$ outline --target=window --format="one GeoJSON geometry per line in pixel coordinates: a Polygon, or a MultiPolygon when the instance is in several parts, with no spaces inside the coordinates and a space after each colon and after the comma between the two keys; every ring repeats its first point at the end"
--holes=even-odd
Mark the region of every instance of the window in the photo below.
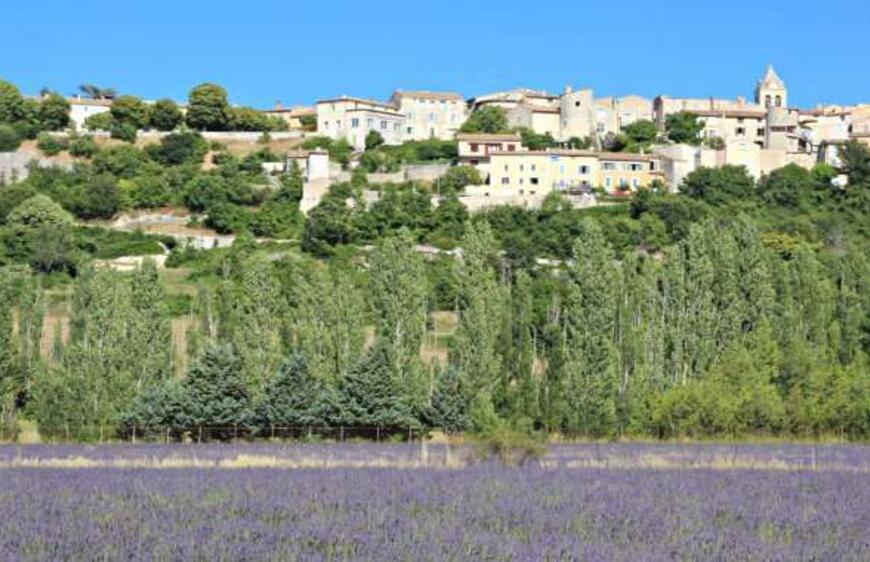
{"type": "Polygon", "coordinates": [[[564,174],[565,172],[565,165],[560,165],[560,174],[564,174]]]}
{"type": "Polygon", "coordinates": [[[640,183],[638,179],[637,178],[633,178],[635,179],[632,179],[632,184],[634,188],[639,188],[640,183]]]}
{"type": "Polygon", "coordinates": [[[386,120],[382,120],[380,123],[380,127],[382,130],[386,130],[387,128],[387,122],[386,120]]]}
{"type": "Polygon", "coordinates": [[[510,152],[514,152],[516,148],[517,147],[513,144],[509,144],[508,146],[507,144],[507,150],[510,152]]]}
{"type": "Polygon", "coordinates": [[[371,129],[374,125],[374,121],[372,118],[368,118],[367,121],[367,128],[371,129]]]}
{"type": "Polygon", "coordinates": [[[323,123],[323,127],[324,129],[328,129],[329,127],[329,123],[328,121],[324,121],[323,123]]]}
{"type": "Polygon", "coordinates": [[[470,151],[473,152],[478,152],[479,148],[478,144],[476,143],[470,143],[470,151]]]}
{"type": "Polygon", "coordinates": [[[779,95],[778,94],[775,98],[775,103],[776,107],[781,107],[782,105],[782,97],[779,95]]]}
{"type": "Polygon", "coordinates": [[[620,188],[624,188],[627,187],[628,183],[625,179],[626,178],[619,178],[619,186],[620,188]]]}
{"type": "Polygon", "coordinates": [[[609,176],[605,178],[605,184],[607,188],[610,188],[612,184],[612,180],[609,176]]]}
{"type": "Polygon", "coordinates": [[[643,170],[643,166],[641,164],[635,163],[631,163],[628,168],[630,171],[639,172],[643,170]]]}
{"type": "Polygon", "coordinates": [[[616,170],[616,164],[612,162],[604,162],[602,166],[605,171],[612,171],[616,170]]]}
{"type": "Polygon", "coordinates": [[[471,165],[474,166],[478,165],[479,164],[479,160],[477,159],[471,159],[470,162],[471,165]]]}
{"type": "Polygon", "coordinates": [[[579,107],[581,106],[581,102],[579,101],[575,101],[574,103],[575,107],[579,107]]]}
{"type": "Polygon", "coordinates": [[[398,132],[400,129],[400,123],[396,122],[395,124],[394,122],[394,131],[398,132]]]}
{"type": "Polygon", "coordinates": [[[507,177],[502,177],[501,180],[501,184],[503,185],[507,185],[510,183],[510,179],[507,177]]]}
{"type": "Polygon", "coordinates": [[[429,121],[433,121],[436,119],[436,115],[434,112],[430,112],[428,115],[428,119],[429,121]]]}
{"type": "Polygon", "coordinates": [[[359,126],[359,119],[357,118],[352,118],[351,123],[351,127],[354,128],[358,128],[359,126]]]}
{"type": "Polygon", "coordinates": [[[603,122],[599,122],[596,127],[597,132],[600,133],[604,133],[605,131],[605,125],[603,122]]]}
{"type": "Polygon", "coordinates": [[[761,137],[765,135],[765,129],[763,128],[758,128],[757,131],[757,136],[761,137]]]}
{"type": "Polygon", "coordinates": [[[536,166],[535,164],[531,164],[530,166],[530,170],[532,171],[536,171],[536,166]]]}
{"type": "Polygon", "coordinates": [[[538,185],[539,183],[539,178],[535,177],[531,177],[533,178],[530,178],[530,184],[533,185],[538,185]]]}
{"type": "Polygon", "coordinates": [[[739,127],[737,128],[736,129],[736,135],[741,137],[746,135],[746,129],[743,127],[739,127]]]}
{"type": "Polygon", "coordinates": [[[584,175],[589,173],[589,166],[585,165],[581,165],[579,166],[578,167],[578,173],[584,175]]]}
{"type": "Polygon", "coordinates": [[[525,165],[521,164],[519,165],[519,169],[521,172],[524,171],[524,166],[525,165]]]}
{"type": "Polygon", "coordinates": [[[771,97],[770,95],[766,95],[765,98],[765,107],[770,107],[771,103],[771,97]]]}
{"type": "Polygon", "coordinates": [[[413,127],[407,127],[407,134],[409,135],[413,135],[413,127]]]}
{"type": "Polygon", "coordinates": [[[509,168],[508,165],[504,165],[504,171],[506,171],[507,172],[509,168]]]}
{"type": "Polygon", "coordinates": [[[523,178],[520,178],[519,180],[519,184],[522,185],[524,182],[523,178]]]}

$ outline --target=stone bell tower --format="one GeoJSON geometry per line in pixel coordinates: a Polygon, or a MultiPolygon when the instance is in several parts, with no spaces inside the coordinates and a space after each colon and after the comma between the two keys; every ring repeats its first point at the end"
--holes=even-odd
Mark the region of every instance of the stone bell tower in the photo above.
{"type": "Polygon", "coordinates": [[[772,65],[769,65],[765,74],[762,79],[758,81],[755,92],[756,103],[767,108],[774,107],[788,107],[787,90],[785,84],[775,71],[772,65]]]}

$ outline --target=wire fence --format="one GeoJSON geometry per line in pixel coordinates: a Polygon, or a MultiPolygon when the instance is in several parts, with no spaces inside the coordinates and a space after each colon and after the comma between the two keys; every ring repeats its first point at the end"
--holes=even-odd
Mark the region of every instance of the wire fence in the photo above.
{"type": "MultiPolygon", "coordinates": [[[[412,442],[419,441],[443,429],[432,427],[420,427],[412,428],[389,426],[295,426],[207,425],[185,426],[75,426],[66,425],[57,427],[40,428],[40,438],[48,441],[73,442],[83,441],[100,442],[157,442],[170,443],[174,442],[201,443],[220,441],[259,441],[263,440],[290,441],[319,440],[342,442],[357,440],[379,442],[412,442]]],[[[18,432],[8,427],[0,427],[0,441],[12,441],[18,437],[18,432]]]]}

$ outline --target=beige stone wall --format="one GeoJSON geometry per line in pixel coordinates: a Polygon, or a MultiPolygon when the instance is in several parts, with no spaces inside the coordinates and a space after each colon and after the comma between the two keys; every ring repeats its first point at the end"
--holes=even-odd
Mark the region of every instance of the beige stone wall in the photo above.
{"type": "Polygon", "coordinates": [[[464,99],[436,99],[410,95],[393,95],[398,107],[398,111],[405,116],[404,137],[408,140],[422,140],[433,138],[448,140],[453,138],[467,117],[467,109],[464,99]]]}

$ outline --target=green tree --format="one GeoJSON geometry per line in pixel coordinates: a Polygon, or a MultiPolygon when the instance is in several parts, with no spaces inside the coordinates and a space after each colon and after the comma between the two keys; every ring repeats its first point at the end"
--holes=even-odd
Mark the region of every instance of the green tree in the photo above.
{"type": "Polygon", "coordinates": [[[441,176],[436,180],[435,187],[439,194],[444,195],[450,195],[460,193],[467,185],[479,185],[483,184],[483,179],[477,169],[472,166],[463,165],[451,167],[441,176]]]}
{"type": "Polygon", "coordinates": [[[700,134],[704,127],[703,123],[698,120],[696,115],[686,112],[679,112],[667,116],[665,126],[667,135],[670,140],[677,143],[684,143],[692,145],[696,145],[700,144],[700,134]]]}
{"type": "Polygon", "coordinates": [[[338,397],[334,390],[309,372],[305,359],[299,355],[294,355],[283,362],[277,373],[269,382],[255,404],[252,423],[266,436],[270,427],[293,428],[328,426],[335,422],[339,407],[338,397]]]}
{"type": "Polygon", "coordinates": [[[291,298],[294,303],[291,315],[294,348],[305,357],[312,375],[333,385],[340,379],[341,375],[357,363],[363,351],[364,337],[364,327],[367,323],[366,307],[361,292],[355,284],[350,272],[338,270],[330,271],[318,266],[306,276],[295,279],[291,298]]]}
{"type": "Polygon", "coordinates": [[[642,144],[650,143],[656,140],[658,133],[656,125],[653,121],[640,119],[629,124],[622,129],[623,134],[631,141],[635,143],[642,144]]]}
{"type": "Polygon", "coordinates": [[[153,106],[150,113],[150,126],[159,131],[174,131],[184,121],[184,117],[180,109],[174,101],[170,99],[159,99],[153,106]]]}
{"type": "Polygon", "coordinates": [[[384,139],[382,135],[376,131],[372,130],[367,133],[365,140],[365,150],[373,150],[379,147],[384,144],[384,139]]]}
{"type": "Polygon", "coordinates": [[[243,380],[241,361],[229,344],[214,344],[207,347],[200,358],[195,362],[186,375],[181,386],[181,392],[184,408],[179,417],[181,425],[190,428],[208,427],[207,435],[212,438],[225,439],[234,435],[239,426],[244,427],[251,418],[252,401],[248,388],[243,380]]]}
{"type": "Polygon", "coordinates": [[[713,204],[722,204],[732,201],[751,198],[755,191],[755,182],[744,166],[726,165],[718,168],[701,167],[687,175],[680,187],[680,192],[689,197],[706,201],[713,204]]]}
{"type": "Polygon", "coordinates": [[[339,389],[341,413],[340,417],[342,425],[370,428],[375,427],[383,427],[390,431],[402,432],[408,428],[415,428],[421,425],[415,416],[413,406],[409,403],[395,372],[390,367],[389,353],[384,346],[376,344],[361,360],[342,377],[339,389]]]}
{"type": "Polygon", "coordinates": [[[0,123],[0,152],[12,152],[17,150],[22,142],[17,131],[11,125],[0,123]]]}
{"type": "Polygon", "coordinates": [[[853,140],[844,145],[839,152],[839,156],[841,163],[841,172],[847,174],[850,186],[859,185],[866,185],[870,179],[870,150],[864,145],[857,141],[853,140]]]}
{"type": "Polygon", "coordinates": [[[47,196],[39,194],[24,201],[10,212],[6,220],[10,233],[7,244],[13,246],[13,251],[24,257],[37,271],[50,272],[68,267],[72,258],[72,234],[73,220],[70,214],[47,196]]]}
{"type": "Polygon", "coordinates": [[[165,166],[173,166],[187,164],[201,164],[203,159],[209,148],[208,142],[198,133],[190,132],[172,133],[162,138],[158,145],[150,145],[146,148],[146,152],[152,159],[165,166]]]}
{"type": "Polygon", "coordinates": [[[486,133],[490,134],[505,133],[509,131],[507,116],[505,109],[497,106],[486,106],[472,113],[459,129],[464,133],[486,133]]]}
{"type": "Polygon", "coordinates": [[[617,363],[617,350],[614,344],[617,314],[617,297],[620,284],[620,269],[599,225],[591,219],[585,219],[582,225],[582,233],[574,247],[574,264],[569,271],[570,277],[563,312],[563,334],[564,341],[560,343],[564,357],[562,381],[565,405],[564,422],[567,429],[589,436],[610,435],[615,429],[618,382],[617,363]]]}
{"type": "MultiPolygon", "coordinates": [[[[462,240],[463,257],[458,266],[460,304],[458,323],[451,350],[451,363],[459,369],[463,393],[471,403],[473,399],[479,407],[477,411],[487,411],[493,408],[493,399],[502,394],[503,372],[502,360],[499,350],[499,341],[505,310],[505,299],[504,288],[499,285],[492,263],[496,252],[495,239],[491,228],[487,222],[481,221],[470,226],[462,240]]],[[[481,430],[483,419],[472,419],[476,427],[481,430]]]]}
{"type": "Polygon", "coordinates": [[[13,84],[6,81],[0,80],[0,123],[13,123],[22,119],[25,117],[25,101],[18,88],[13,84]]]}
{"type": "Polygon", "coordinates": [[[188,108],[186,120],[188,125],[194,129],[206,131],[220,131],[227,130],[232,120],[232,111],[227,100],[227,91],[216,84],[201,84],[192,89],[189,95],[188,108]]]}
{"type": "Polygon", "coordinates": [[[41,100],[39,104],[38,117],[41,129],[47,131],[57,131],[62,130],[68,127],[70,123],[70,119],[69,114],[70,110],[70,106],[66,99],[57,94],[53,93],[41,100]]]}
{"type": "Polygon", "coordinates": [[[419,358],[427,322],[427,301],[426,286],[420,281],[425,275],[423,259],[415,248],[415,243],[409,231],[402,229],[397,236],[385,239],[371,255],[370,270],[372,306],[376,323],[376,333],[388,361],[388,367],[401,387],[407,403],[420,402],[426,397],[427,391],[419,358]]]}
{"type": "Polygon", "coordinates": [[[127,126],[134,127],[136,130],[148,128],[150,121],[150,109],[139,97],[128,95],[124,95],[113,100],[110,112],[115,123],[122,126],[127,126]]]}

